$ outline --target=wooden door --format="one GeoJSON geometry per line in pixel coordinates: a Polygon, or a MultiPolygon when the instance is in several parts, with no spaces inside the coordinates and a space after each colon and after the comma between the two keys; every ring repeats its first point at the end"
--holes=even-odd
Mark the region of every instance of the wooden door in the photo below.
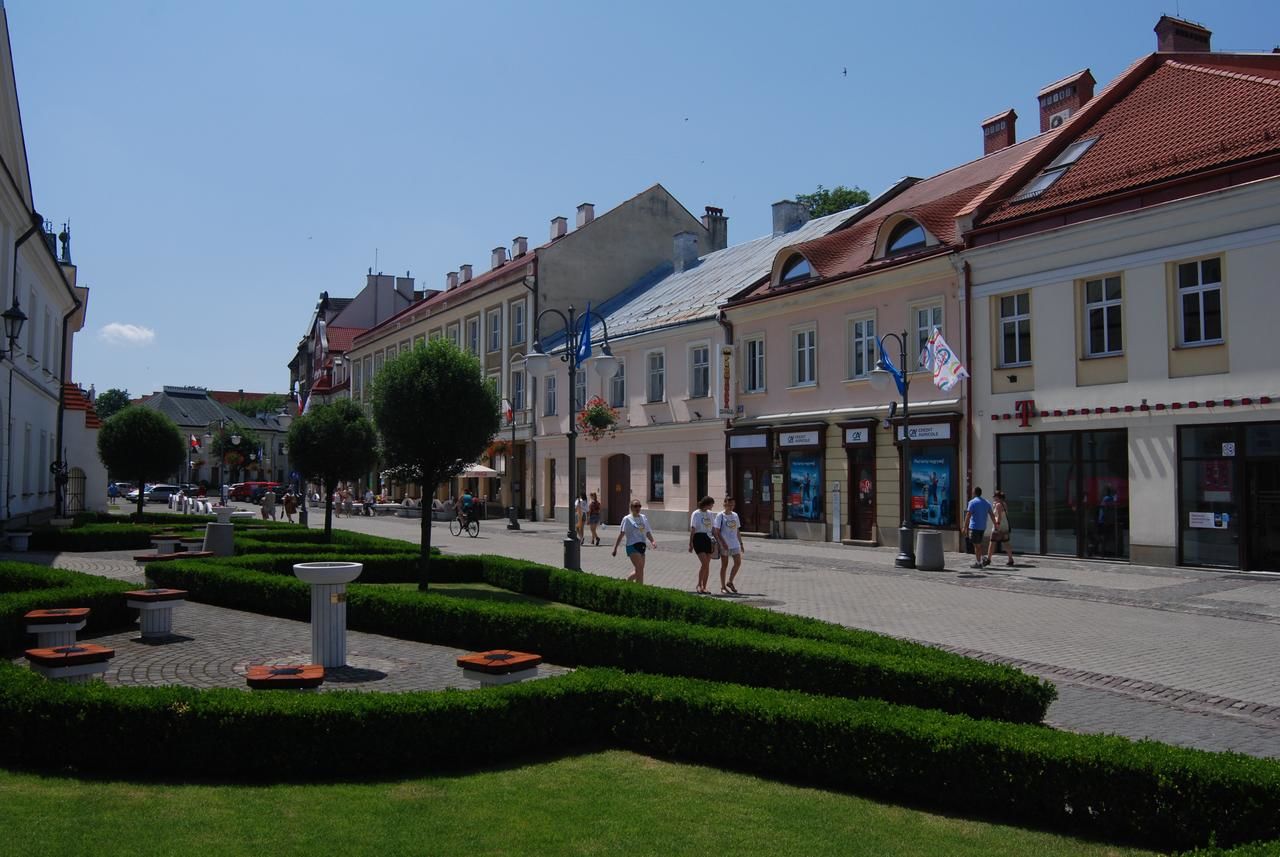
{"type": "Polygon", "coordinates": [[[849,448],[849,489],[850,538],[858,540],[871,540],[875,515],[875,461],[873,449],[867,448],[849,448]]]}
{"type": "Polygon", "coordinates": [[[733,494],[735,498],[743,529],[748,532],[769,532],[773,509],[769,462],[767,457],[752,457],[740,456],[736,462],[733,494]]]}
{"type": "Polygon", "coordinates": [[[631,495],[630,478],[630,457],[621,453],[608,458],[607,473],[605,520],[607,524],[620,524],[622,519],[627,513],[631,495]]]}

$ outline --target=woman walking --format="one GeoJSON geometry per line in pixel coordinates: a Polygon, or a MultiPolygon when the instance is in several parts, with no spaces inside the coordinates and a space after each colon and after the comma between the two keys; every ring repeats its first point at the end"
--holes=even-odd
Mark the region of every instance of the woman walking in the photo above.
{"type": "Polygon", "coordinates": [[[715,542],[713,538],[714,518],[711,509],[714,505],[714,499],[706,495],[699,502],[697,510],[691,514],[689,550],[697,555],[699,562],[696,590],[697,594],[709,594],[707,587],[711,559],[715,549],[715,542]]]}
{"type": "Polygon", "coordinates": [[[585,492],[581,492],[575,502],[575,517],[577,537],[579,542],[584,541],[584,531],[588,513],[588,507],[587,496],[585,492]]]}
{"type": "Polygon", "coordinates": [[[1006,566],[1015,566],[1011,540],[1011,523],[1009,519],[1005,493],[1001,490],[996,490],[993,495],[992,528],[992,533],[989,543],[986,561],[989,565],[998,545],[1002,545],[1007,557],[1006,566]]]}
{"type": "Polygon", "coordinates": [[[714,526],[714,535],[720,547],[720,577],[722,594],[737,593],[734,581],[741,567],[744,548],[740,535],[740,519],[735,510],[735,499],[730,496],[724,499],[724,510],[716,516],[714,526]],[[732,569],[725,578],[730,558],[732,557],[732,569]]]}
{"type": "Polygon", "coordinates": [[[597,528],[601,521],[601,506],[596,492],[591,492],[588,507],[588,522],[591,532],[591,540],[592,545],[597,546],[601,543],[597,532],[597,528]]]}
{"type": "Polygon", "coordinates": [[[618,546],[626,539],[626,553],[633,566],[633,572],[626,580],[643,583],[646,547],[645,538],[656,550],[657,544],[646,516],[641,513],[641,502],[633,501],[630,507],[630,514],[624,517],[620,525],[618,535],[611,555],[616,557],[618,546]]]}

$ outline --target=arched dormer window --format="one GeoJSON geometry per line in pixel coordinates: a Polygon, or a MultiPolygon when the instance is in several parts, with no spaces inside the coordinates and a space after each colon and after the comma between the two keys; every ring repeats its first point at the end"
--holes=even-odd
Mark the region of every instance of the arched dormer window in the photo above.
{"type": "Polygon", "coordinates": [[[791,257],[783,266],[779,278],[779,285],[792,283],[812,277],[813,271],[809,261],[803,256],[798,254],[791,257]]]}
{"type": "Polygon", "coordinates": [[[920,248],[926,246],[926,235],[924,229],[916,222],[912,220],[904,220],[893,228],[886,243],[885,255],[890,255],[920,248]]]}

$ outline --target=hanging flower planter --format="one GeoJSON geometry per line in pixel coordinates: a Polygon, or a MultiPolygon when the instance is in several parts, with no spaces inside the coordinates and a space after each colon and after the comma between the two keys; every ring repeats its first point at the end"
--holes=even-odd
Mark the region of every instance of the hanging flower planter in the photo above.
{"type": "Polygon", "coordinates": [[[497,459],[497,457],[507,454],[510,445],[508,440],[499,439],[492,441],[486,449],[484,454],[491,462],[497,459]]]}
{"type": "Polygon", "coordinates": [[[597,442],[605,436],[611,437],[615,435],[619,418],[618,409],[611,407],[601,396],[594,396],[589,400],[584,408],[577,414],[577,424],[579,431],[589,439],[597,442]]]}

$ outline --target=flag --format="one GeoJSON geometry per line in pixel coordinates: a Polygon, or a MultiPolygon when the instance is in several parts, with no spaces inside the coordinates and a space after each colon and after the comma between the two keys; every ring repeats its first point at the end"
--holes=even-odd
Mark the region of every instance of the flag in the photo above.
{"type": "Polygon", "coordinates": [[[970,377],[968,373],[943,337],[939,328],[935,327],[928,341],[926,349],[933,368],[933,380],[936,386],[945,392],[952,390],[962,379],[970,377]]]}
{"type": "Polygon", "coordinates": [[[880,361],[893,377],[897,386],[899,393],[902,394],[906,392],[906,384],[902,373],[893,363],[883,344],[883,336],[877,339],[880,356],[880,361]]]}
{"type": "Polygon", "coordinates": [[[193,450],[198,450],[200,446],[199,442],[196,436],[194,434],[190,436],[190,448],[193,450]]]}
{"type": "Polygon", "coordinates": [[[308,413],[312,400],[312,396],[309,392],[302,408],[301,415],[305,415],[308,413]]]}
{"type": "Polygon", "coordinates": [[[582,324],[575,358],[579,366],[591,357],[591,342],[590,325],[591,314],[590,303],[588,303],[586,311],[582,317],[582,324]]]}

